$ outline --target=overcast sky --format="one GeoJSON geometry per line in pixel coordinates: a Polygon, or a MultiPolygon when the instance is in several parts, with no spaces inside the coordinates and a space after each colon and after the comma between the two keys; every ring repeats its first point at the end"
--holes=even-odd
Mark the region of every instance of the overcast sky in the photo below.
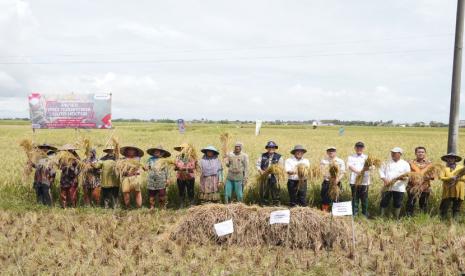
{"type": "Polygon", "coordinates": [[[113,93],[113,118],[182,118],[291,120],[325,119],[360,120],[393,120],[400,122],[448,120],[455,23],[456,0],[436,0],[292,1],[218,1],[115,1],[90,1],[52,0],[30,1],[0,0],[0,117],[28,117],[27,95],[32,92],[49,93],[113,93]]]}

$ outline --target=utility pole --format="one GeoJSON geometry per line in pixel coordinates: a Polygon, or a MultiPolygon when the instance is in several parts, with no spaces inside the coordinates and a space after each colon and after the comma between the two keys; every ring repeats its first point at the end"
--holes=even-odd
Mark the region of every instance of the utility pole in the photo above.
{"type": "Polygon", "coordinates": [[[464,0],[458,0],[457,7],[456,23],[455,42],[454,53],[452,82],[451,93],[450,112],[449,123],[448,140],[448,144],[447,153],[457,153],[458,148],[457,146],[458,142],[459,126],[459,116],[460,94],[461,82],[462,60],[463,37],[464,21],[464,0]]]}

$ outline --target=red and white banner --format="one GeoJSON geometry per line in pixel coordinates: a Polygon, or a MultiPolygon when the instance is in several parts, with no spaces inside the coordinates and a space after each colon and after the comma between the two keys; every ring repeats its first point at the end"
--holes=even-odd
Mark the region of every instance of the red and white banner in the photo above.
{"type": "Polygon", "coordinates": [[[96,128],[105,129],[112,128],[111,119],[111,94],[77,94],[49,95],[37,93],[32,93],[28,98],[29,102],[31,123],[34,129],[61,128],[96,128]]]}

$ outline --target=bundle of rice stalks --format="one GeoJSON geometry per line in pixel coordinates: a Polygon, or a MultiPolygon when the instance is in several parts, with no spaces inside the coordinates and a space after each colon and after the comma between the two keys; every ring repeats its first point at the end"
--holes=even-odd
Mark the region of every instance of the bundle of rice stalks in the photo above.
{"type": "Polygon", "coordinates": [[[117,138],[116,137],[112,137],[111,139],[111,143],[113,147],[113,150],[115,158],[117,161],[120,157],[120,145],[117,138]]]}
{"type": "Polygon", "coordinates": [[[23,149],[27,157],[28,161],[25,165],[23,170],[23,174],[24,178],[25,179],[30,176],[33,170],[32,164],[36,164],[42,159],[47,157],[46,153],[39,149],[33,145],[32,140],[28,139],[22,139],[19,144],[23,149]]]}
{"type": "Polygon", "coordinates": [[[228,151],[229,147],[230,137],[229,133],[225,132],[220,134],[221,149],[221,153],[223,156],[227,156],[228,151]]]}
{"type": "Polygon", "coordinates": [[[331,162],[329,166],[329,180],[330,184],[329,189],[329,197],[334,201],[338,201],[339,195],[340,197],[341,190],[338,184],[339,173],[340,171],[339,165],[335,162],[331,162]]]}
{"type": "Polygon", "coordinates": [[[197,161],[198,161],[198,158],[197,151],[193,144],[188,144],[187,147],[185,147],[181,150],[180,155],[183,157],[197,161]]]}
{"type": "Polygon", "coordinates": [[[133,175],[137,174],[142,167],[142,165],[138,160],[134,159],[120,159],[116,161],[115,167],[114,169],[117,175],[121,178],[129,175],[133,175]]]}
{"type": "Polygon", "coordinates": [[[427,168],[423,174],[424,176],[424,178],[431,179],[437,179],[442,171],[444,170],[445,166],[441,164],[433,164],[427,168]]]}
{"type": "Polygon", "coordinates": [[[266,183],[267,180],[270,175],[274,175],[279,183],[284,181],[285,179],[285,173],[284,168],[277,164],[273,164],[267,168],[262,175],[258,175],[257,183],[260,184],[266,183]]]}
{"type": "Polygon", "coordinates": [[[313,182],[320,181],[323,176],[323,172],[320,165],[318,164],[312,164],[309,169],[309,173],[308,178],[309,179],[313,182]]]}
{"type": "Polygon", "coordinates": [[[360,173],[361,174],[358,174],[356,178],[355,183],[356,186],[361,185],[362,182],[365,174],[366,172],[370,171],[371,168],[379,168],[381,165],[381,160],[373,157],[369,155],[365,161],[364,165],[360,173]]]}
{"type": "Polygon", "coordinates": [[[295,249],[311,249],[315,251],[336,247],[347,249],[350,245],[350,226],[342,220],[331,220],[331,216],[316,209],[299,207],[291,209],[290,225],[282,224],[269,225],[269,219],[270,213],[283,208],[271,207],[263,208],[241,204],[224,205],[220,204],[208,204],[191,208],[170,234],[170,239],[182,243],[203,245],[216,244],[232,244],[242,247],[251,247],[268,245],[277,246],[284,246],[295,249]],[[234,233],[219,238],[214,231],[214,224],[224,221],[232,218],[234,226],[234,233]]]}
{"type": "Polygon", "coordinates": [[[159,171],[167,169],[174,169],[175,167],[175,160],[166,158],[162,158],[164,159],[158,159],[153,169],[159,171]]]}
{"type": "Polygon", "coordinates": [[[91,143],[89,138],[80,138],[78,143],[77,148],[81,148],[84,149],[84,154],[86,158],[90,158],[91,152],[91,143]]]}
{"type": "Polygon", "coordinates": [[[73,166],[77,165],[81,166],[81,161],[72,153],[68,151],[64,150],[63,151],[59,151],[53,158],[53,164],[59,168],[61,169],[64,168],[69,168],[73,166]]]}
{"type": "Polygon", "coordinates": [[[307,181],[309,174],[309,168],[307,165],[303,164],[299,164],[298,166],[297,164],[297,175],[299,180],[299,184],[298,186],[299,190],[301,189],[302,185],[304,185],[306,179],[307,181]]]}

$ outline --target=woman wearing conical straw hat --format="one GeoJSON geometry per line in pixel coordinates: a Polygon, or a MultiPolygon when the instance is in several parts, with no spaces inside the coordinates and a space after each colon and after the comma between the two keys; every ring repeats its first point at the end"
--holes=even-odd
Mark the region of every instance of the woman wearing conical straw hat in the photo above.
{"type": "Polygon", "coordinates": [[[465,197],[465,185],[464,166],[456,164],[462,160],[461,157],[453,153],[448,154],[441,157],[441,158],[446,164],[445,168],[442,171],[439,178],[443,183],[442,200],[440,206],[440,212],[442,219],[447,217],[448,210],[452,204],[452,215],[454,219],[459,215],[460,209],[465,197]]]}
{"type": "Polygon", "coordinates": [[[51,163],[49,156],[57,150],[56,148],[47,144],[43,144],[36,147],[42,152],[40,157],[35,164],[32,160],[27,161],[31,167],[35,169],[33,187],[36,192],[37,202],[38,203],[50,206],[52,205],[52,199],[50,190],[51,186],[55,180],[56,172],[51,163]]]}
{"type": "Polygon", "coordinates": [[[102,150],[106,154],[93,166],[101,171],[101,194],[102,204],[104,208],[117,208],[119,205],[119,200],[120,180],[116,171],[115,170],[116,162],[116,158],[113,146],[108,146],[102,150]]]}
{"type": "Polygon", "coordinates": [[[148,149],[147,152],[151,157],[147,160],[146,169],[148,170],[147,181],[147,187],[149,195],[149,199],[150,209],[154,209],[157,196],[158,198],[158,203],[159,207],[163,209],[166,208],[166,188],[169,184],[169,176],[170,178],[169,169],[167,166],[163,167],[157,167],[161,159],[166,158],[172,155],[160,145],[153,148],[148,149]]]}
{"type": "Polygon", "coordinates": [[[61,175],[60,180],[60,194],[61,204],[62,208],[66,208],[70,201],[72,207],[77,207],[78,191],[78,178],[80,171],[78,160],[80,159],[76,151],[77,149],[76,147],[70,144],[65,144],[59,151],[66,151],[72,154],[76,158],[69,164],[60,164],[61,175]]]}
{"type": "Polygon", "coordinates": [[[84,203],[89,206],[96,206],[100,204],[101,186],[101,173],[99,169],[95,168],[95,165],[98,161],[96,154],[96,150],[91,148],[90,153],[90,157],[83,159],[83,163],[88,163],[91,167],[87,170],[89,170],[83,177],[82,187],[83,189],[83,195],[84,203]]]}
{"type": "MultiPolygon", "coordinates": [[[[132,192],[134,194],[137,208],[142,208],[141,181],[141,169],[136,170],[132,170],[125,172],[122,176],[121,181],[123,196],[124,203],[126,208],[130,208],[130,197],[132,192]]],[[[144,153],[142,150],[135,146],[125,146],[120,149],[120,153],[128,160],[133,160],[139,162],[144,153]]]]}
{"type": "Polygon", "coordinates": [[[185,204],[186,194],[187,191],[188,201],[188,206],[194,205],[195,201],[194,195],[195,175],[197,165],[197,161],[192,154],[187,151],[193,151],[193,149],[188,143],[184,143],[179,146],[175,147],[174,150],[180,152],[176,157],[175,163],[175,167],[178,190],[180,198],[180,208],[184,208],[185,204]]]}
{"type": "Polygon", "coordinates": [[[221,162],[218,157],[219,152],[214,146],[209,146],[201,150],[204,155],[200,161],[201,174],[200,179],[200,189],[199,200],[206,202],[216,202],[220,201],[219,187],[223,182],[223,170],[221,162]]]}
{"type": "Polygon", "coordinates": [[[303,157],[307,150],[301,145],[296,145],[291,152],[292,157],[286,159],[285,164],[285,170],[288,175],[288,181],[287,186],[290,199],[289,207],[294,207],[298,205],[303,207],[307,206],[306,196],[307,194],[307,176],[303,175],[299,177],[299,166],[303,166],[308,171],[310,164],[309,160],[303,157]]]}

